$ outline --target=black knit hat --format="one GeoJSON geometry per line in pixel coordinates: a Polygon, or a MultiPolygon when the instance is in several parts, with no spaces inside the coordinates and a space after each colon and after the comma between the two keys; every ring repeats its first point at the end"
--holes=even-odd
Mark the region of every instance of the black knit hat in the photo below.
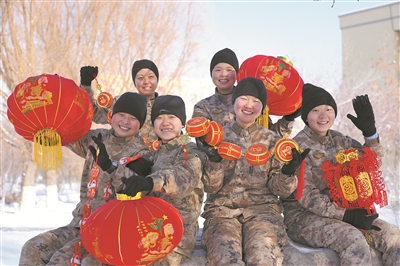
{"type": "Polygon", "coordinates": [[[337,106],[335,101],[329,92],[328,93],[325,89],[321,88],[309,83],[303,84],[302,99],[301,117],[304,123],[306,123],[307,117],[309,112],[314,108],[320,105],[328,105],[332,107],[334,109],[335,113],[335,118],[337,115],[337,106]]]}
{"type": "Polygon", "coordinates": [[[244,95],[248,95],[253,96],[257,98],[262,102],[263,106],[263,110],[264,110],[266,105],[267,97],[266,89],[262,81],[256,78],[251,77],[247,77],[247,78],[242,79],[233,90],[232,99],[232,104],[234,104],[235,100],[240,96],[244,95]]]}
{"type": "Polygon", "coordinates": [[[147,68],[153,71],[157,78],[157,83],[159,80],[159,74],[158,69],[154,62],[151,61],[146,59],[141,59],[143,60],[138,60],[134,62],[132,69],[132,78],[135,85],[136,86],[135,82],[135,78],[137,74],[141,69],[146,68],[147,68]]]}
{"type": "Polygon", "coordinates": [[[236,71],[237,72],[239,68],[239,65],[238,60],[235,53],[230,49],[228,47],[217,52],[213,57],[210,64],[210,73],[212,77],[212,71],[215,66],[219,63],[221,63],[221,62],[230,64],[236,71]]]}
{"type": "Polygon", "coordinates": [[[130,114],[134,116],[139,120],[140,124],[140,129],[144,123],[146,119],[147,109],[147,101],[146,97],[137,93],[131,92],[125,92],[127,93],[122,94],[115,103],[113,108],[112,115],[116,114],[117,113],[122,112],[130,114]]]}
{"type": "Polygon", "coordinates": [[[152,108],[151,115],[151,120],[154,126],[154,121],[157,117],[158,115],[165,114],[172,114],[179,118],[181,121],[183,126],[184,124],[185,126],[186,118],[185,103],[181,97],[173,95],[162,95],[164,96],[159,96],[155,98],[152,108]]]}

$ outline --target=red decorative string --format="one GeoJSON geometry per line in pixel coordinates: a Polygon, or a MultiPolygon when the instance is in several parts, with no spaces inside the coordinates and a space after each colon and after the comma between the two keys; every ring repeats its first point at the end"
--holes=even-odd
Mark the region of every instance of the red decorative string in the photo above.
{"type": "Polygon", "coordinates": [[[302,194],[304,186],[304,180],[305,164],[305,160],[303,160],[300,167],[300,170],[298,178],[298,185],[295,197],[296,200],[299,200],[302,196],[302,194]]]}

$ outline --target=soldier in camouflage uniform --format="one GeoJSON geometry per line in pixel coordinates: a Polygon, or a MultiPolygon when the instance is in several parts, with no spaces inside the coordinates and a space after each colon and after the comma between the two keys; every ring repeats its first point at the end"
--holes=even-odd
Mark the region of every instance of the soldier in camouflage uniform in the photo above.
{"type": "MultiPolygon", "coordinates": [[[[330,129],[334,122],[337,112],[337,106],[331,95],[323,89],[310,84],[305,84],[303,88],[303,96],[302,119],[306,124],[303,130],[296,135],[294,139],[298,142],[301,148],[311,148],[311,152],[306,159],[305,180],[302,196],[299,201],[295,200],[293,194],[283,200],[284,210],[284,221],[287,228],[287,233],[292,240],[312,247],[332,249],[339,254],[341,265],[371,265],[371,256],[369,246],[363,234],[358,228],[366,230],[366,234],[372,238],[370,245],[383,253],[382,259],[385,265],[400,265],[400,229],[378,218],[378,214],[367,216],[366,209],[347,209],[340,207],[331,200],[326,180],[322,180],[323,173],[321,165],[328,160],[335,161],[335,156],[339,150],[345,150],[350,148],[363,149],[362,145],[357,141],[336,131],[330,129]]],[[[367,95],[354,98],[353,103],[357,118],[349,114],[348,116],[352,121],[362,132],[365,138],[364,147],[369,147],[376,152],[380,159],[383,155],[383,150],[375,126],[373,110],[367,95]]]]}
{"type": "MultiPolygon", "coordinates": [[[[219,123],[224,126],[232,120],[234,116],[232,100],[232,93],[235,88],[234,84],[236,81],[236,75],[239,68],[238,60],[235,53],[227,47],[217,52],[213,57],[210,64],[210,72],[212,80],[216,87],[214,95],[213,95],[201,100],[195,104],[192,117],[203,117],[219,123]]],[[[281,136],[289,136],[293,130],[294,119],[300,115],[300,110],[298,110],[292,114],[284,116],[273,125],[271,118],[268,116],[269,124],[269,129],[277,133],[281,136]]]]}
{"type": "MultiPolygon", "coordinates": [[[[92,145],[100,147],[100,151],[97,164],[101,168],[97,182],[97,189],[93,189],[94,197],[89,203],[93,211],[107,202],[105,196],[107,191],[109,196],[108,201],[115,198],[115,192],[123,188],[121,177],[135,173],[131,169],[136,169],[134,162],[127,167],[116,164],[121,158],[135,154],[141,154],[146,157],[150,151],[138,134],[138,130],[145,121],[146,113],[146,101],[145,97],[136,93],[129,92],[122,95],[114,106],[113,111],[112,124],[112,129],[101,129],[91,130],[78,141],[67,145],[68,148],[81,157],[85,159],[81,180],[80,201],[73,212],[73,218],[69,225],[46,232],[34,237],[26,242],[22,248],[19,265],[71,265],[71,259],[74,254],[74,246],[76,242],[80,241],[80,223],[84,214],[84,207],[88,202],[88,191],[95,182],[91,182],[91,170],[94,165],[95,159],[93,155],[96,151],[92,145]],[[101,141],[97,138],[101,136],[101,141]],[[112,185],[108,190],[108,185],[112,185]]],[[[150,170],[151,164],[144,173],[147,174],[150,170]]],[[[143,172],[137,170],[138,174],[143,174],[143,172]]],[[[138,162],[140,167],[142,162],[138,162]]]]}
{"type": "MultiPolygon", "coordinates": [[[[140,135],[149,147],[157,138],[150,120],[151,114],[151,109],[155,98],[159,95],[156,91],[159,78],[159,74],[157,66],[152,61],[145,59],[135,61],[132,67],[132,76],[133,82],[139,93],[147,98],[147,113],[146,120],[140,131],[140,135]]],[[[91,88],[91,83],[98,73],[98,67],[89,66],[85,66],[80,69],[81,81],[81,87],[89,93],[94,109],[94,113],[93,122],[100,124],[108,124],[107,117],[108,109],[98,107],[96,100],[94,98],[94,94],[91,88]]],[[[119,96],[115,96],[114,101],[115,103],[119,96]]]]}
{"type": "Polygon", "coordinates": [[[164,258],[151,264],[152,265],[179,265],[184,260],[191,257],[195,246],[196,237],[199,229],[198,218],[200,216],[204,192],[201,180],[205,155],[197,147],[195,143],[191,142],[189,137],[181,133],[186,121],[185,106],[183,101],[179,96],[169,95],[164,96],[160,96],[155,99],[151,114],[151,120],[158,136],[162,141],[159,149],[154,152],[152,172],[147,177],[141,176],[133,176],[126,180],[125,179],[126,187],[121,193],[133,196],[140,191],[151,191],[150,195],[158,197],[175,206],[179,211],[182,216],[184,227],[184,233],[180,242],[176,248],[164,258]]]}
{"type": "MultiPolygon", "coordinates": [[[[302,155],[294,149],[292,161],[285,165],[272,155],[266,163],[259,165],[251,165],[243,155],[237,160],[230,160],[222,159],[215,149],[210,149],[203,143],[203,150],[208,156],[209,160],[206,164],[203,181],[207,197],[202,215],[205,219],[202,237],[202,243],[207,251],[207,260],[210,265],[281,265],[283,261],[282,246],[286,245],[288,241],[281,214],[282,208],[278,196],[288,196],[297,188],[297,178],[294,173],[302,161],[302,155]]],[[[259,125],[256,120],[266,106],[266,91],[262,81],[255,78],[245,78],[239,82],[232,95],[236,117],[224,127],[224,141],[236,144],[241,147],[243,154],[252,144],[263,144],[270,152],[280,138],[277,134],[259,125]]]]}

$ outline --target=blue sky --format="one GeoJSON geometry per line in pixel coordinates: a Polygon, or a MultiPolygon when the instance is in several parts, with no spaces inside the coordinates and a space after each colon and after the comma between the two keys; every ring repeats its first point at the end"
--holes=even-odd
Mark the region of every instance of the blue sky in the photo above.
{"type": "MultiPolygon", "coordinates": [[[[223,48],[228,47],[235,51],[240,63],[249,57],[259,54],[277,56],[281,55],[287,57],[293,62],[294,66],[303,77],[303,79],[314,79],[319,76],[324,77],[333,76],[340,80],[341,72],[341,31],[339,21],[339,15],[399,1],[376,0],[372,1],[362,0],[336,0],[333,7],[333,0],[322,0],[318,1],[308,0],[283,1],[213,1],[209,5],[211,15],[207,18],[209,39],[204,44],[205,54],[209,55],[204,65],[208,65],[214,53],[223,48]]],[[[207,71],[205,75],[210,75],[207,71]]],[[[208,70],[207,66],[203,67],[208,70]]]]}

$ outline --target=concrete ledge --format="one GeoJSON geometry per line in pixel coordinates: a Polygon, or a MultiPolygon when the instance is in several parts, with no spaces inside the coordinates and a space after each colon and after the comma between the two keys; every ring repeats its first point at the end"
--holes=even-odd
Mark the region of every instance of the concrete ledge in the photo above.
{"type": "MultiPolygon", "coordinates": [[[[289,244],[283,248],[284,254],[284,260],[283,265],[288,266],[296,266],[300,265],[315,266],[320,266],[327,265],[331,266],[336,265],[340,265],[339,258],[337,254],[333,251],[329,249],[323,248],[311,248],[295,242],[289,240],[289,244]]],[[[202,249],[200,240],[201,238],[202,229],[201,228],[196,241],[196,246],[192,258],[185,260],[180,266],[199,266],[208,265],[206,259],[206,253],[204,249],[202,249]]],[[[380,252],[376,251],[375,249],[371,248],[371,253],[373,258],[372,262],[374,266],[381,266],[383,265],[381,256],[380,252]]]]}

